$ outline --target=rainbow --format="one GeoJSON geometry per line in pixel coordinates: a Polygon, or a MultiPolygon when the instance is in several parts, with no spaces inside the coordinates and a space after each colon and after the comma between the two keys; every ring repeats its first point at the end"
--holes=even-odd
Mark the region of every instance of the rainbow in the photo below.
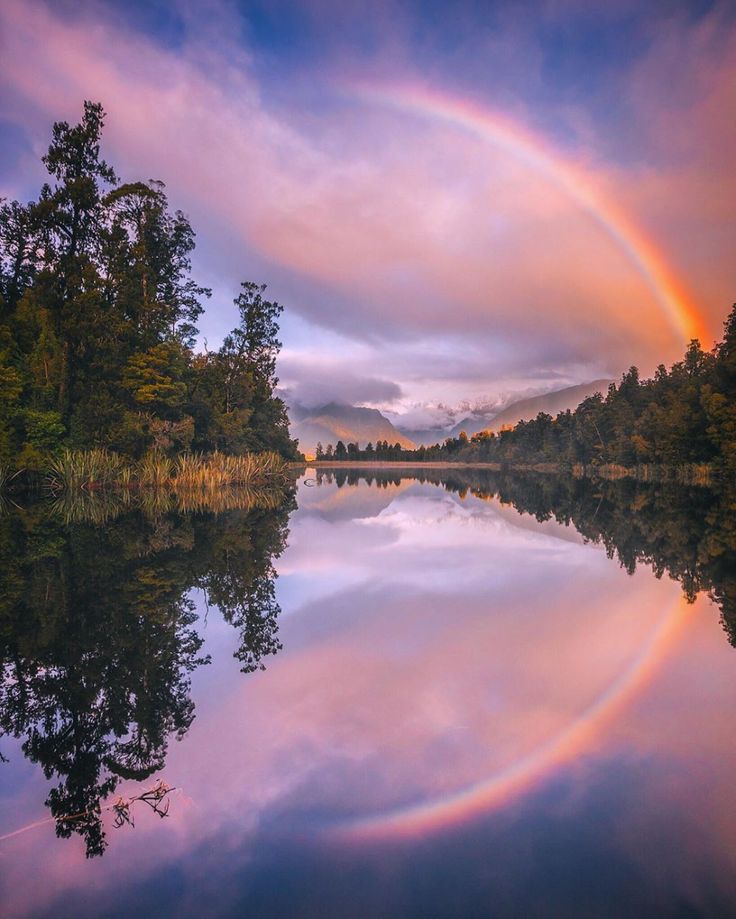
{"type": "MultiPolygon", "coordinates": [[[[452,125],[502,150],[552,182],[606,233],[630,262],[651,291],[669,326],[685,343],[694,337],[707,344],[709,336],[706,322],[669,267],[666,258],[632,219],[598,190],[585,170],[553,149],[550,144],[504,116],[427,87],[405,86],[382,87],[353,85],[352,94],[363,101],[452,125]]],[[[509,802],[555,770],[590,748],[607,726],[646,687],[681,638],[695,608],[680,598],[665,616],[636,657],[617,679],[570,724],[535,750],[498,773],[440,799],[421,801],[333,825],[329,832],[339,838],[359,840],[411,837],[448,827],[509,802]]]]}
{"type": "Polygon", "coordinates": [[[409,838],[453,825],[507,803],[541,780],[556,768],[572,760],[591,747],[595,739],[605,728],[649,682],[680,639],[692,616],[693,606],[682,597],[668,611],[640,653],[603,694],[569,725],[541,746],[499,773],[441,799],[419,802],[374,815],[355,819],[332,827],[331,832],[335,837],[361,841],[392,838],[409,838]]]}
{"type": "Polygon", "coordinates": [[[427,87],[405,86],[382,87],[354,85],[351,92],[360,100],[453,125],[495,146],[547,178],[571,199],[605,232],[624,254],[650,289],[673,331],[685,342],[695,337],[707,345],[709,335],[707,326],[698,309],[674,276],[664,256],[628,216],[596,189],[584,169],[566,159],[549,144],[504,116],[490,111],[466,100],[461,100],[427,87]]]}

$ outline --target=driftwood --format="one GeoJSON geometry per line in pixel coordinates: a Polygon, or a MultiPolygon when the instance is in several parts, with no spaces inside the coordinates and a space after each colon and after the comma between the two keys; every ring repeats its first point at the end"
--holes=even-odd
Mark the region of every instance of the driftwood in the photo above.
{"type": "Polygon", "coordinates": [[[115,816],[113,823],[113,828],[119,828],[125,825],[135,826],[133,806],[136,802],[141,801],[148,805],[158,817],[165,818],[168,814],[170,801],[168,796],[175,788],[160,780],[154,787],[136,796],[128,798],[119,797],[111,806],[115,816]]]}

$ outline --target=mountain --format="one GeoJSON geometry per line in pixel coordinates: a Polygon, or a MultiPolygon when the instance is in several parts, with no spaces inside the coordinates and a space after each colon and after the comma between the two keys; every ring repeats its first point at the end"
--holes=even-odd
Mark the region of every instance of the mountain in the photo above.
{"type": "Polygon", "coordinates": [[[613,381],[606,379],[600,379],[588,383],[576,385],[512,403],[494,417],[486,429],[497,431],[504,427],[511,427],[522,420],[529,420],[536,417],[541,411],[553,416],[568,409],[573,410],[585,399],[597,392],[606,393],[609,385],[613,381]]]}
{"type": "Polygon", "coordinates": [[[411,438],[417,446],[430,446],[442,442],[451,435],[449,431],[445,428],[434,428],[419,430],[414,430],[407,428],[400,424],[396,424],[397,429],[404,435],[411,438]]]}
{"type": "Polygon", "coordinates": [[[411,449],[415,448],[415,443],[395,428],[393,424],[376,409],[330,403],[318,408],[308,410],[298,406],[292,406],[290,410],[291,423],[290,428],[290,435],[299,439],[299,449],[308,456],[314,456],[317,442],[321,442],[325,448],[330,444],[335,445],[339,439],[346,444],[353,442],[364,448],[368,442],[375,444],[379,440],[393,444],[398,443],[404,448],[411,449]]]}
{"type": "Polygon", "coordinates": [[[558,412],[576,408],[581,401],[596,392],[605,393],[611,380],[601,379],[587,383],[573,386],[514,402],[498,413],[480,411],[473,413],[449,430],[435,429],[412,431],[396,426],[378,410],[334,403],[311,409],[298,405],[290,405],[290,435],[299,439],[299,449],[308,456],[314,456],[318,441],[326,448],[328,444],[334,445],[341,439],[346,445],[353,441],[363,448],[369,441],[375,445],[377,440],[399,443],[405,448],[412,449],[418,444],[428,445],[444,441],[448,437],[457,437],[462,430],[470,436],[482,430],[498,430],[502,427],[515,425],[519,421],[534,418],[541,411],[555,416],[558,412]]]}
{"type": "Polygon", "coordinates": [[[596,392],[601,392],[605,395],[611,380],[600,379],[588,383],[580,384],[533,397],[527,398],[513,402],[500,411],[474,411],[450,429],[433,429],[412,431],[397,424],[400,430],[419,444],[430,445],[443,442],[448,437],[457,437],[463,430],[470,436],[483,430],[498,430],[504,426],[513,426],[519,421],[534,418],[540,412],[546,412],[554,416],[559,412],[576,408],[581,401],[596,392]]]}

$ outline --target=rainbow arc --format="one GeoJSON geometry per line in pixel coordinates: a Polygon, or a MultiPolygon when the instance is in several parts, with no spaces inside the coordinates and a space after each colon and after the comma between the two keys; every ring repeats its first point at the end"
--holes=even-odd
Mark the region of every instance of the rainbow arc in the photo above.
{"type": "Polygon", "coordinates": [[[354,95],[366,102],[452,125],[500,149],[546,178],[566,195],[601,228],[621,251],[649,288],[671,328],[685,343],[695,337],[708,346],[708,328],[699,310],[676,277],[663,254],[630,217],[598,190],[584,169],[555,150],[550,143],[538,137],[506,117],[478,105],[423,86],[363,86],[354,87],[354,95]]]}

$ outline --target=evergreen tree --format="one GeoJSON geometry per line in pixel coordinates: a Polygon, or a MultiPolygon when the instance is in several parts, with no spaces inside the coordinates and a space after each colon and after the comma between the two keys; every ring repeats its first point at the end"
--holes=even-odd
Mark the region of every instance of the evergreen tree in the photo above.
{"type": "Polygon", "coordinates": [[[172,453],[190,449],[236,452],[273,450],[288,458],[298,457],[296,443],[289,438],[286,405],[275,395],[280,304],[263,299],[265,287],[247,281],[235,301],[239,322],[216,353],[197,354],[194,348],[203,299],[211,293],[191,277],[191,259],[196,234],[183,212],[171,212],[163,183],[155,181],[119,184],[115,171],[101,156],[100,146],[105,114],[99,103],[85,102],[81,123],[56,122],[44,163],[51,177],[35,203],[10,202],[0,205],[0,464],[41,471],[61,448],[104,446],[135,458],[154,447],[172,453]]]}

